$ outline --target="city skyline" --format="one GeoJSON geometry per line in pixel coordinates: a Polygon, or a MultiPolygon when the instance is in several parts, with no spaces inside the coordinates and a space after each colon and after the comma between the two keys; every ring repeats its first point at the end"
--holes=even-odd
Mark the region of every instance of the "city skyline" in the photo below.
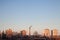
{"type": "Polygon", "coordinates": [[[4,33],[8,36],[12,35],[13,34],[14,35],[18,33],[18,34],[27,35],[31,36],[32,35],[39,35],[46,36],[50,37],[51,35],[54,36],[59,36],[60,34],[57,33],[59,33],[57,29],[49,30],[51,29],[44,29],[40,34],[38,31],[34,31],[32,34],[31,31],[24,30],[24,29],[19,31],[19,32],[11,30],[13,29],[8,29],[6,30],[0,31],[0,34],[4,33]]]}
{"type": "Polygon", "coordinates": [[[2,31],[7,29],[10,28],[15,31],[24,30],[22,29],[29,30],[29,26],[33,25],[32,26],[32,29],[31,29],[33,33],[36,29],[39,33],[44,29],[50,29],[50,30],[54,29],[58,29],[59,33],[60,31],[60,0],[0,0],[0,30],[2,30],[2,31]],[[33,29],[34,29],[34,30],[33,31],[33,29]]]}

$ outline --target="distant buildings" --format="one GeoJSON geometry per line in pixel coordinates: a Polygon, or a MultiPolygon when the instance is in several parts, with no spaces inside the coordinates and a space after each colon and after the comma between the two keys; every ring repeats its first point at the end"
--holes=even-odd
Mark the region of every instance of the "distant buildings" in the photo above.
{"type": "Polygon", "coordinates": [[[25,36],[26,34],[26,30],[22,30],[21,33],[22,36],[25,36]]]}
{"type": "Polygon", "coordinates": [[[11,37],[13,33],[14,32],[10,29],[9,29],[7,30],[6,31],[6,36],[11,37]]]}
{"type": "Polygon", "coordinates": [[[53,32],[53,36],[57,36],[58,34],[58,30],[57,29],[53,29],[52,32],[53,32]]]}
{"type": "Polygon", "coordinates": [[[1,31],[3,32],[0,31],[0,32],[1,36],[0,34],[0,40],[60,40],[60,35],[58,35],[58,30],[56,29],[51,30],[51,31],[48,29],[44,29],[43,34],[44,32],[44,36],[41,35],[37,32],[39,31],[36,31],[32,34],[34,35],[29,35],[31,36],[27,35],[27,31],[25,30],[21,30],[20,33],[16,32],[14,32],[10,29],[9,29],[5,31],[1,31]],[[51,34],[51,35],[50,36],[50,34],[51,34]]]}
{"type": "Polygon", "coordinates": [[[1,30],[0,33],[1,35],[1,30]]]}
{"type": "Polygon", "coordinates": [[[1,30],[0,32],[0,39],[1,37],[1,30]]]}
{"type": "Polygon", "coordinates": [[[51,39],[53,36],[53,30],[51,30],[51,39]]]}
{"type": "Polygon", "coordinates": [[[36,30],[33,34],[33,35],[38,36],[39,35],[37,31],[36,30]]]}
{"type": "Polygon", "coordinates": [[[56,29],[53,30],[53,35],[56,36],[58,35],[58,30],[56,29]]]}
{"type": "Polygon", "coordinates": [[[48,29],[44,29],[44,33],[43,31],[44,36],[50,36],[50,30],[48,29]]]}
{"type": "Polygon", "coordinates": [[[56,29],[54,29],[50,31],[49,29],[45,29],[43,33],[45,37],[46,36],[50,36],[51,33],[51,36],[57,36],[58,34],[58,30],[56,29]]]}
{"type": "Polygon", "coordinates": [[[1,35],[1,30],[0,32],[0,37],[1,35]]]}

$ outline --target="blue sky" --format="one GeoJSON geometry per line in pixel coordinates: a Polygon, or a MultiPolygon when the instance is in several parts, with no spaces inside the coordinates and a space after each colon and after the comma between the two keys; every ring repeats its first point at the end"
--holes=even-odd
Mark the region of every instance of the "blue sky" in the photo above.
{"type": "Polygon", "coordinates": [[[51,29],[55,29],[55,28],[58,29],[60,31],[60,0],[0,0],[0,30],[5,30],[9,28],[12,28],[14,31],[18,31],[24,29],[28,30],[29,26],[32,25],[32,30],[33,30],[32,32],[36,30],[40,32],[41,30],[48,28],[51,30],[51,29]],[[33,30],[34,29],[34,30],[33,30]]]}

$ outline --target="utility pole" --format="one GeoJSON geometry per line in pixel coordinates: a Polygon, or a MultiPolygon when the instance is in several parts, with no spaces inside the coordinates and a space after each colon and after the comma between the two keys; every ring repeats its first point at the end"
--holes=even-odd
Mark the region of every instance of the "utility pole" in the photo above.
{"type": "Polygon", "coordinates": [[[29,29],[29,37],[31,34],[31,27],[33,26],[30,26],[29,29]]]}

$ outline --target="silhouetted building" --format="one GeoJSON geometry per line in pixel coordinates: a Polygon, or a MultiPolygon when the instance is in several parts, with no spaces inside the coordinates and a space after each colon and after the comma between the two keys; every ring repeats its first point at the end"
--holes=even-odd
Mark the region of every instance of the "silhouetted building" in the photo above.
{"type": "Polygon", "coordinates": [[[51,30],[51,37],[53,37],[53,30],[51,30]]]}
{"type": "Polygon", "coordinates": [[[26,34],[26,30],[22,30],[21,33],[22,36],[25,36],[26,34]]]}
{"type": "Polygon", "coordinates": [[[1,37],[1,30],[0,32],[0,39],[1,37]]]}
{"type": "Polygon", "coordinates": [[[6,35],[4,31],[2,33],[2,39],[6,39],[6,35]]]}

